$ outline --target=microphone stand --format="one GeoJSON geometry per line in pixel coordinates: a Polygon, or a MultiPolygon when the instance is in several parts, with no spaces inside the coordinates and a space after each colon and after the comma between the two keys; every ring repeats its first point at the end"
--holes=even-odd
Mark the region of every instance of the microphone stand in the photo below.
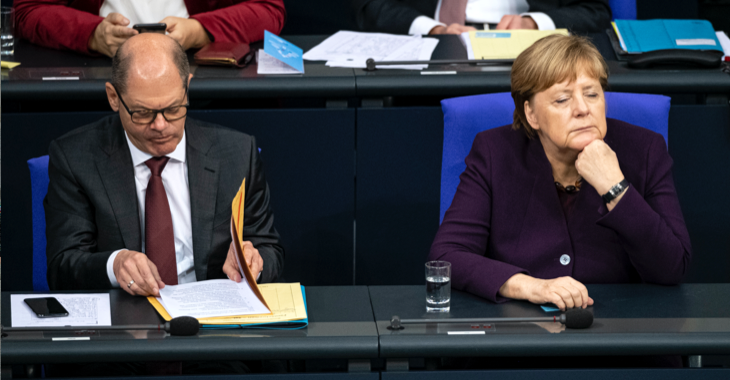
{"type": "Polygon", "coordinates": [[[514,59],[488,59],[472,60],[468,59],[438,60],[433,60],[421,61],[417,60],[413,61],[380,61],[376,62],[373,58],[368,58],[366,61],[366,66],[365,71],[375,71],[377,70],[376,66],[395,65],[424,65],[462,64],[491,65],[513,64],[514,59]]]}

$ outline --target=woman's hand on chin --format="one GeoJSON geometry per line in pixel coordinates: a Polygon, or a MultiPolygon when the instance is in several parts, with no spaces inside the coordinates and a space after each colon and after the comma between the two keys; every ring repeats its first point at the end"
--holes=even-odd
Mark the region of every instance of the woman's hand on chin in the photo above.
{"type": "Polygon", "coordinates": [[[587,289],[582,283],[568,276],[545,280],[536,278],[523,274],[516,274],[506,281],[500,289],[500,294],[505,297],[509,298],[526,300],[532,303],[538,304],[553,303],[563,311],[574,307],[586,308],[594,303],[593,299],[589,297],[587,289]]]}

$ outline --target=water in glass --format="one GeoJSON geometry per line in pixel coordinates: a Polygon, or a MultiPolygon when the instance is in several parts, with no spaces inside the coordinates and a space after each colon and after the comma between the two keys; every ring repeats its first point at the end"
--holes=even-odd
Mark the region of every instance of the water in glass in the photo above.
{"type": "Polygon", "coordinates": [[[427,312],[450,312],[450,303],[451,285],[450,278],[446,276],[428,276],[426,279],[426,290],[427,312]]]}

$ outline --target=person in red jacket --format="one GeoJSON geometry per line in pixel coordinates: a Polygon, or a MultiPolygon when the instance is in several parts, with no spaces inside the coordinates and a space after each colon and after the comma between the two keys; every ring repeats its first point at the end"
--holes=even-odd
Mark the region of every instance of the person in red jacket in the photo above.
{"type": "Polygon", "coordinates": [[[178,41],[184,49],[199,48],[213,41],[249,43],[262,40],[265,30],[278,34],[283,27],[286,14],[283,0],[174,0],[168,1],[130,2],[123,0],[15,0],[16,18],[16,30],[20,38],[24,38],[35,44],[57,49],[71,50],[87,54],[99,53],[112,57],[122,43],[139,32],[131,28],[135,23],[166,22],[168,35],[178,41]]]}

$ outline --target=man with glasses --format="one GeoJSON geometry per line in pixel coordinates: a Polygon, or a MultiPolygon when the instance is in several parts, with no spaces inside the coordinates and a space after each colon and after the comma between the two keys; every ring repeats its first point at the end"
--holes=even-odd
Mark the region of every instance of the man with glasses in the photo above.
{"type": "Polygon", "coordinates": [[[159,295],[159,289],[167,285],[217,278],[241,279],[230,245],[231,202],[245,177],[244,252],[246,263],[260,282],[276,281],[281,272],[284,254],[269,206],[269,192],[254,137],[188,118],[188,87],[192,77],[185,52],[176,41],[164,35],[148,33],[132,37],[120,47],[113,59],[111,83],[106,83],[107,98],[116,114],[75,130],[52,142],[49,149],[49,187],[45,203],[47,232],[48,284],[54,290],[101,289],[119,286],[132,295],[159,295]]]}

